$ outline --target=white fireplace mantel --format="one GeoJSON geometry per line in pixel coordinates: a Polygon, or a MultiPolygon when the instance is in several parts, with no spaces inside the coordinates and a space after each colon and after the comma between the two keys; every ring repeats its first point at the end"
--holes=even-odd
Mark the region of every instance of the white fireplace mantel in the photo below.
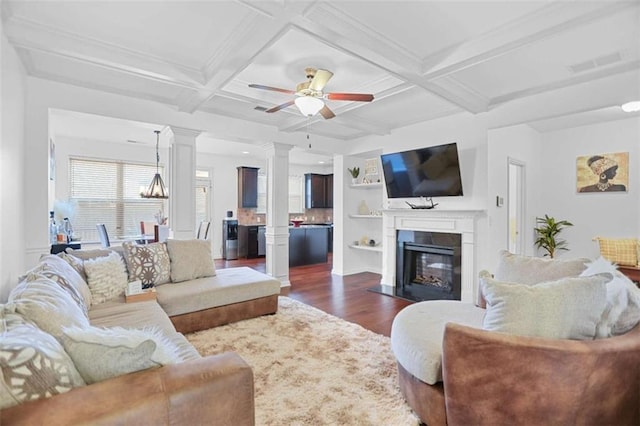
{"type": "Polygon", "coordinates": [[[476,257],[475,248],[476,219],[486,211],[481,210],[394,209],[387,209],[382,211],[383,219],[383,263],[381,285],[396,286],[396,236],[398,230],[451,233],[461,234],[461,301],[466,302],[473,302],[475,298],[476,257]]]}

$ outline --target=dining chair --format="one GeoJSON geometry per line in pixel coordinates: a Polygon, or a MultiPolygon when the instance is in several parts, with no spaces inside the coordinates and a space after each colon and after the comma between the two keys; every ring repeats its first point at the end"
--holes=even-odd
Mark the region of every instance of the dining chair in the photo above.
{"type": "Polygon", "coordinates": [[[144,244],[155,242],[157,242],[157,236],[155,232],[155,227],[157,223],[153,221],[148,222],[144,221],[140,221],[140,226],[141,236],[146,237],[141,239],[139,243],[144,244]]]}
{"type": "Polygon", "coordinates": [[[104,224],[97,224],[96,227],[97,227],[98,233],[102,246],[103,247],[110,247],[110,243],[106,227],[104,224]]]}
{"type": "Polygon", "coordinates": [[[208,238],[208,234],[210,226],[210,222],[208,221],[201,221],[198,229],[196,238],[199,239],[205,240],[208,238]]]}

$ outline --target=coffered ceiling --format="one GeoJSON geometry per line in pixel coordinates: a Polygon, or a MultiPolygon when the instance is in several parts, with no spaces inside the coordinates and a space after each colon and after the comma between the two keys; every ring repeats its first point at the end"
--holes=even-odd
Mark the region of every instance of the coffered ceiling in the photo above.
{"type": "Polygon", "coordinates": [[[196,1],[2,1],[3,29],[31,76],[163,103],[185,113],[206,112],[274,126],[283,132],[308,131],[318,135],[347,140],[369,135],[387,135],[395,128],[464,111],[475,114],[516,111],[518,119],[544,131],[570,125],[622,118],[615,105],[640,97],[640,2],[636,1],[301,1],[279,0],[196,1]],[[293,95],[250,88],[249,83],[292,89],[305,80],[306,67],[325,68],[335,73],[324,91],[373,93],[374,102],[325,101],[337,116],[329,121],[317,116],[307,121],[294,105],[270,115],[262,110],[291,100],[293,95]],[[574,95],[566,97],[564,89],[570,89],[574,95]]]}

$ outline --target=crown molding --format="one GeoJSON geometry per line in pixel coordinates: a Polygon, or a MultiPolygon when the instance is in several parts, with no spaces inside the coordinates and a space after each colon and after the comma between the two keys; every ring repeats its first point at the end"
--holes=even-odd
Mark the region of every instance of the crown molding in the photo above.
{"type": "Polygon", "coordinates": [[[102,85],[95,83],[90,83],[81,80],[73,79],[50,73],[39,70],[37,70],[30,74],[33,77],[70,85],[81,87],[88,89],[130,97],[159,103],[175,107],[175,106],[171,99],[155,95],[129,90],[122,90],[109,86],[102,85]]]}

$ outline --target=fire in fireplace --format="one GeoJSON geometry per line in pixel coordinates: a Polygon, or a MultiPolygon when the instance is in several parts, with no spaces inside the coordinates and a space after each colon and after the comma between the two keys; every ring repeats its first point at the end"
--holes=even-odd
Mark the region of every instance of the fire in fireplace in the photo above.
{"type": "Polygon", "coordinates": [[[400,230],[397,235],[396,295],[413,300],[461,300],[461,236],[457,234],[400,230]]]}

